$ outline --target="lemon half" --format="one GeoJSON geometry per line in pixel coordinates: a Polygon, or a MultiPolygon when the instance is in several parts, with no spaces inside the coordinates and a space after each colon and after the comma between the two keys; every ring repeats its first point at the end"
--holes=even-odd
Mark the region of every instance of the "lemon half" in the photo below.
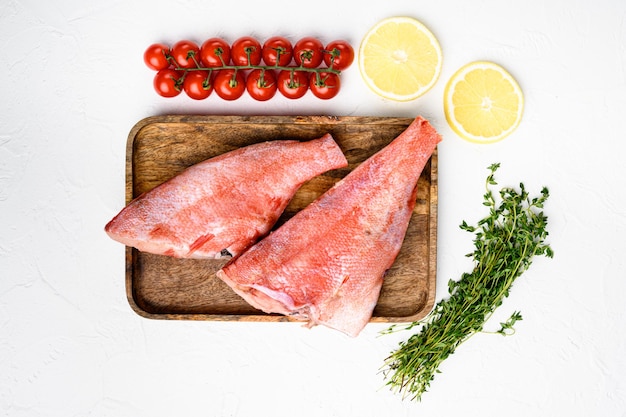
{"type": "Polygon", "coordinates": [[[523,93],[515,79],[501,66],[492,62],[482,61],[477,61],[468,64],[459,69],[449,80],[444,90],[444,113],[451,128],[461,137],[474,143],[492,143],[503,139],[513,132],[518,126],[522,118],[524,105],[523,93]]]}
{"type": "Polygon", "coordinates": [[[442,52],[438,41],[431,31],[419,21],[410,17],[391,17],[381,21],[375,25],[366,33],[359,47],[359,66],[362,77],[369,88],[382,97],[397,101],[407,101],[416,99],[431,89],[438,79],[441,71],[442,63],[442,52]]]}

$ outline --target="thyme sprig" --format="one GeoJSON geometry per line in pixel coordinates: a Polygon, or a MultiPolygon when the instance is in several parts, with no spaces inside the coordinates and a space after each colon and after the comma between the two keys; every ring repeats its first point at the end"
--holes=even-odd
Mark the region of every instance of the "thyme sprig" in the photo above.
{"type": "MultiPolygon", "coordinates": [[[[483,204],[489,209],[489,214],[474,226],[463,221],[459,228],[474,234],[474,252],[465,256],[474,258],[474,266],[471,272],[463,273],[459,281],[449,280],[448,285],[449,297],[439,301],[425,320],[411,323],[401,329],[420,327],[419,331],[400,343],[398,348],[387,357],[382,369],[387,384],[394,392],[401,393],[403,397],[418,401],[427,390],[439,369],[440,364],[455,351],[458,346],[483,329],[484,325],[507,296],[515,279],[528,269],[535,255],[553,258],[553,251],[545,241],[548,235],[547,218],[541,209],[549,196],[549,191],[545,186],[538,197],[530,198],[522,182],[518,190],[502,187],[497,200],[492,189],[497,183],[493,176],[501,164],[497,163],[489,166],[490,173],[487,177],[483,204]]],[[[496,333],[507,335],[514,334],[514,324],[523,318],[519,311],[515,311],[496,333]]],[[[391,326],[384,334],[398,331],[398,326],[391,326]]]]}

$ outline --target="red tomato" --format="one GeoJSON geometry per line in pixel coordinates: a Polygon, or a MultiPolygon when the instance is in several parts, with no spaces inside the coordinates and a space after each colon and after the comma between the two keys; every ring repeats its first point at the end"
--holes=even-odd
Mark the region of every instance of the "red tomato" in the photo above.
{"type": "Polygon", "coordinates": [[[312,37],[304,37],[295,44],[293,48],[293,53],[294,59],[297,65],[300,65],[306,68],[316,68],[323,62],[324,47],[320,40],[312,37]]]}
{"type": "Polygon", "coordinates": [[[353,49],[348,42],[340,40],[336,40],[329,43],[325,48],[324,61],[328,67],[340,71],[346,69],[353,63],[355,54],[353,49]]]}
{"type": "Polygon", "coordinates": [[[214,88],[217,95],[225,100],[236,100],[242,96],[246,89],[246,83],[242,71],[238,71],[233,69],[224,69],[218,71],[214,79],[214,88]]]}
{"type": "Polygon", "coordinates": [[[340,89],[340,79],[337,74],[333,73],[320,72],[320,73],[311,76],[309,86],[313,94],[320,99],[329,99],[335,97],[338,93],[340,89]]]}
{"type": "Polygon", "coordinates": [[[277,88],[276,78],[272,70],[254,69],[256,70],[251,71],[246,80],[246,88],[250,96],[256,100],[261,101],[265,101],[270,99],[275,95],[277,88]]]}
{"type": "Polygon", "coordinates": [[[202,100],[207,98],[213,90],[213,86],[211,83],[210,75],[209,71],[203,71],[197,70],[195,71],[189,71],[185,76],[183,83],[183,89],[190,98],[197,100],[202,100]]]}
{"type": "Polygon", "coordinates": [[[154,78],[153,83],[154,88],[156,92],[160,95],[164,97],[174,97],[181,93],[181,87],[180,80],[182,76],[182,72],[171,69],[163,69],[158,71],[154,78]]]}
{"type": "Polygon", "coordinates": [[[168,55],[170,52],[169,46],[161,43],[156,43],[151,45],[145,50],[143,58],[146,65],[151,69],[157,71],[170,67],[170,62],[168,60],[168,55]]]}
{"type": "Polygon", "coordinates": [[[289,40],[280,36],[275,36],[266,40],[262,48],[262,58],[266,65],[271,66],[288,66],[292,60],[292,56],[293,48],[289,40]]]}
{"type": "Polygon", "coordinates": [[[262,52],[262,48],[259,42],[254,38],[247,35],[236,40],[231,47],[231,57],[233,64],[238,66],[259,65],[261,60],[262,52]]]}
{"type": "Polygon", "coordinates": [[[308,74],[307,72],[301,71],[281,70],[278,76],[277,86],[282,95],[290,99],[297,99],[302,97],[307,91],[309,87],[308,74]]]}
{"type": "Polygon", "coordinates": [[[214,67],[218,67],[229,64],[230,58],[230,46],[226,41],[220,38],[210,38],[203,43],[200,50],[200,60],[203,66],[211,68],[214,67]]]}
{"type": "Polygon", "coordinates": [[[174,60],[179,67],[184,68],[196,68],[197,66],[196,62],[198,62],[199,48],[195,42],[187,40],[181,40],[173,45],[171,49],[171,55],[174,60]]]}

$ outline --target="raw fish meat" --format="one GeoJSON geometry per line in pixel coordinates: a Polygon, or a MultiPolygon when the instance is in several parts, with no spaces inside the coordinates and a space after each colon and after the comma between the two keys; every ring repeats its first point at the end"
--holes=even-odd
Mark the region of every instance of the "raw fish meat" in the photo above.
{"type": "Polygon", "coordinates": [[[384,148],[361,164],[316,200],[299,212],[279,228],[224,266],[216,275],[252,306],[268,313],[279,313],[308,321],[309,326],[321,324],[353,337],[357,336],[370,319],[375,308],[386,271],[391,267],[401,248],[416,201],[417,183],[423,169],[442,137],[424,118],[417,117],[408,128],[384,148]]]}
{"type": "Polygon", "coordinates": [[[105,230],[112,239],[145,252],[181,258],[218,258],[237,255],[270,231],[300,186],[308,180],[326,171],[347,166],[347,160],[330,134],[309,141],[281,140],[258,143],[229,152],[189,167],[180,174],[138,197],[131,202],[105,226],[105,230]]]}

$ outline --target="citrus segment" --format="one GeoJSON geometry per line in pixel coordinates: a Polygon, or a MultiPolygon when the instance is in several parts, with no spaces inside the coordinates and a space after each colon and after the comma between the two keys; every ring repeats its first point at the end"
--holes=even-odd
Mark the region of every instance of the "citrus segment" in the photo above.
{"type": "Polygon", "coordinates": [[[444,91],[444,110],[447,121],[451,127],[458,135],[467,140],[479,143],[490,143],[498,141],[506,137],[516,129],[522,118],[524,101],[522,92],[516,80],[503,68],[495,63],[483,61],[476,61],[468,64],[459,69],[449,80],[444,91]]]}
{"type": "Polygon", "coordinates": [[[432,32],[416,19],[409,17],[391,17],[381,21],[375,25],[367,32],[362,41],[359,50],[359,66],[361,74],[366,84],[377,94],[385,98],[398,101],[409,101],[417,98],[431,89],[439,77],[442,65],[442,52],[439,44],[432,32]]]}

